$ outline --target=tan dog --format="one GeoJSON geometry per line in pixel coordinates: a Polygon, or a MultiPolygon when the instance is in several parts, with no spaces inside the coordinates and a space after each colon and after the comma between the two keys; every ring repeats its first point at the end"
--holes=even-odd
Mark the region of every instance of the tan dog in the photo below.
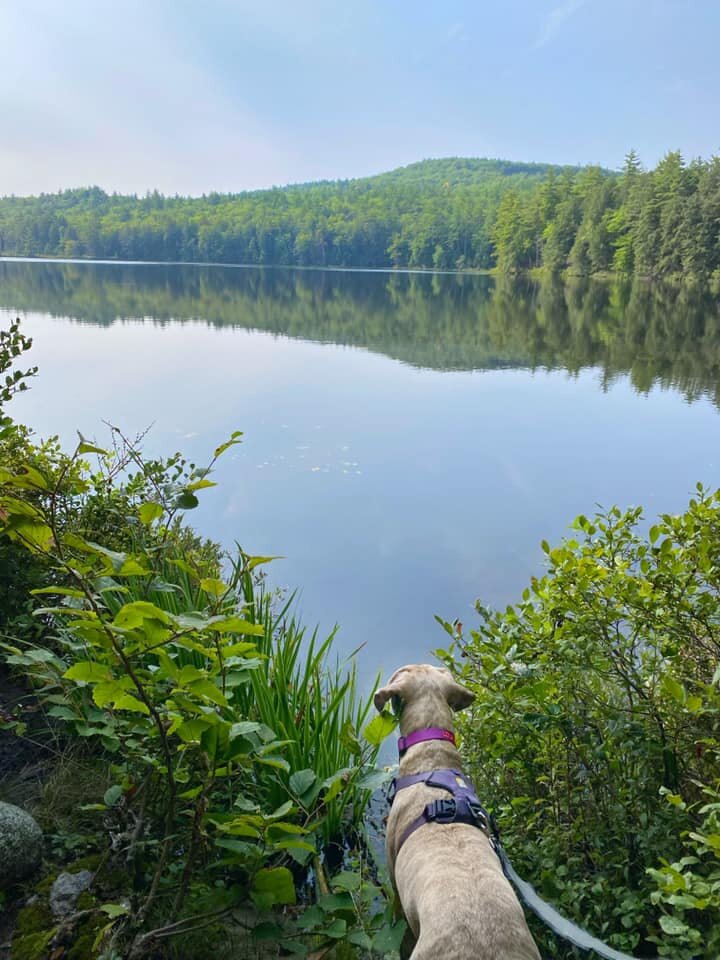
{"type": "MultiPolygon", "coordinates": [[[[527,926],[523,911],[484,832],[466,823],[426,823],[409,835],[398,852],[403,833],[429,803],[448,793],[418,782],[398,791],[387,822],[386,851],[391,878],[416,943],[411,960],[540,960],[540,955],[527,926]]],[[[392,698],[401,710],[400,731],[403,736],[435,726],[452,732],[452,712],[468,706],[475,696],[456,682],[448,670],[417,664],[402,667],[394,673],[388,684],[375,694],[374,702],[379,711],[392,698]]],[[[436,769],[460,769],[460,754],[452,742],[436,739],[409,746],[400,763],[400,777],[436,769]]]]}

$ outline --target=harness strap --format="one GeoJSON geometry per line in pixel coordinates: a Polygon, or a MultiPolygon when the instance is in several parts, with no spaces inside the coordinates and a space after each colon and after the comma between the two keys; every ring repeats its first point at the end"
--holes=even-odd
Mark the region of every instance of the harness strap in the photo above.
{"type": "Polygon", "coordinates": [[[491,836],[493,824],[490,816],[482,806],[476,794],[461,772],[457,770],[440,769],[397,778],[392,782],[390,801],[391,805],[397,791],[421,782],[430,787],[442,789],[450,793],[451,797],[442,797],[427,804],[421,814],[407,826],[400,838],[396,855],[410,836],[421,827],[430,822],[447,824],[454,823],[461,823],[480,828],[487,836],[491,836]]]}

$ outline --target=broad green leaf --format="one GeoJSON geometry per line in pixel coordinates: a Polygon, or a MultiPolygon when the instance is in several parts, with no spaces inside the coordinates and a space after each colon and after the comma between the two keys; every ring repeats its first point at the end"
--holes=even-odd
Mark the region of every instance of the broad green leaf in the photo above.
{"type": "Polygon", "coordinates": [[[36,589],[29,591],[33,595],[55,595],[66,596],[81,599],[85,599],[85,594],[80,589],[61,586],[55,586],[53,587],[45,587],[36,589]]]}
{"type": "Polygon", "coordinates": [[[201,718],[192,718],[181,723],[178,727],[176,731],[178,735],[183,741],[188,742],[199,741],[202,734],[211,724],[211,721],[201,718]]]}
{"type": "Polygon", "coordinates": [[[685,934],[689,930],[688,926],[676,917],[663,915],[660,919],[659,923],[664,932],[672,936],[677,936],[685,934]]]}
{"type": "Polygon", "coordinates": [[[331,884],[334,889],[350,892],[358,891],[361,885],[362,878],[359,872],[344,871],[331,878],[331,884]]]}
{"type": "Polygon", "coordinates": [[[345,936],[347,929],[347,923],[345,919],[341,918],[336,918],[327,926],[322,928],[319,932],[324,935],[335,939],[339,939],[345,936]]]}
{"type": "Polygon", "coordinates": [[[373,943],[369,935],[363,931],[353,931],[348,934],[347,938],[348,942],[359,947],[368,953],[372,950],[373,943]]]}
{"type": "Polygon", "coordinates": [[[394,923],[392,926],[387,924],[380,929],[373,937],[373,950],[383,955],[384,954],[399,950],[401,944],[407,928],[406,922],[401,919],[394,923]]]}
{"type": "Polygon", "coordinates": [[[127,691],[133,687],[133,683],[130,677],[122,677],[122,678],[99,682],[93,689],[93,699],[97,706],[102,708],[109,704],[113,704],[120,698],[124,696],[127,691]]]}
{"type": "Polygon", "coordinates": [[[101,905],[99,909],[113,919],[122,916],[130,914],[130,909],[129,905],[123,904],[115,904],[109,903],[101,905]]]}
{"type": "Polygon", "coordinates": [[[103,681],[112,681],[112,676],[108,667],[102,664],[92,661],[81,661],[68,668],[63,675],[64,678],[87,683],[97,683],[103,681]]]}
{"type": "Polygon", "coordinates": [[[192,492],[198,490],[217,486],[217,483],[206,478],[203,478],[198,480],[194,481],[187,485],[186,489],[192,492]]]}
{"type": "Polygon", "coordinates": [[[353,900],[349,893],[345,892],[339,893],[327,894],[319,898],[318,903],[321,909],[327,913],[332,913],[336,911],[350,911],[354,912],[355,909],[353,900]]]}
{"type": "Polygon", "coordinates": [[[220,597],[226,594],[229,588],[225,583],[218,579],[210,578],[202,578],[200,581],[200,586],[202,590],[214,597],[220,597]]]}
{"type": "Polygon", "coordinates": [[[227,706],[227,700],[218,687],[208,679],[201,679],[190,682],[186,688],[194,695],[210,701],[221,706],[227,706]]]}
{"type": "Polygon", "coordinates": [[[249,734],[256,733],[260,730],[261,724],[249,721],[242,721],[231,725],[229,736],[231,741],[239,737],[247,737],[249,734]]]}
{"type": "Polygon", "coordinates": [[[154,620],[164,624],[170,623],[170,616],[160,608],[147,601],[136,601],[123,605],[117,613],[113,621],[114,626],[130,629],[142,626],[146,620],[154,620]]]}
{"type": "Polygon", "coordinates": [[[372,746],[379,746],[396,728],[399,721],[389,710],[384,710],[372,719],[363,732],[364,737],[372,746]]]}
{"type": "Polygon", "coordinates": [[[309,769],[306,769],[296,772],[291,775],[289,779],[289,783],[290,789],[296,796],[301,797],[305,794],[315,785],[317,778],[315,772],[309,769]]]}
{"type": "Polygon", "coordinates": [[[191,490],[185,488],[175,499],[173,505],[176,509],[189,510],[196,508],[199,504],[199,500],[191,490]]]}
{"type": "Polygon", "coordinates": [[[104,803],[109,807],[113,806],[123,795],[123,790],[121,786],[117,784],[115,784],[106,791],[104,795],[104,803]]]}
{"type": "Polygon", "coordinates": [[[661,685],[665,693],[675,701],[680,704],[684,704],[686,700],[686,691],[682,684],[675,680],[671,675],[666,673],[662,676],[661,685]]]}
{"type": "Polygon", "coordinates": [[[148,706],[131,694],[127,693],[115,701],[114,707],[118,710],[125,710],[146,715],[150,713],[148,706]]]}
{"type": "Polygon", "coordinates": [[[162,516],[164,511],[162,506],[158,503],[150,501],[142,504],[138,509],[138,514],[142,523],[149,526],[151,524],[162,516]]]}
{"type": "Polygon", "coordinates": [[[145,576],[150,574],[151,570],[136,559],[132,557],[130,557],[123,562],[119,569],[116,570],[116,576],[145,576]]]}
{"type": "Polygon", "coordinates": [[[264,921],[253,927],[252,935],[253,939],[260,941],[266,941],[270,940],[275,941],[281,938],[283,934],[283,930],[278,924],[268,921],[264,921]]]}
{"type": "Polygon", "coordinates": [[[253,885],[253,891],[262,894],[270,894],[275,904],[294,904],[296,900],[295,888],[291,872],[285,867],[264,868],[256,874],[253,885]]]}

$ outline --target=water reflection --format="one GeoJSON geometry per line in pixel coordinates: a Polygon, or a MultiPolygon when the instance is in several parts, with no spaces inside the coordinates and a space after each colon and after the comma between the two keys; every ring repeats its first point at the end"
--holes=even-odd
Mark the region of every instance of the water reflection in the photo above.
{"type": "Polygon", "coordinates": [[[443,370],[474,370],[508,368],[566,370],[575,374],[588,367],[601,369],[603,386],[628,373],[636,391],[646,393],[655,385],[677,389],[690,401],[707,395],[720,407],[720,300],[701,286],[666,287],[648,284],[549,279],[540,283],[465,275],[391,274],[163,265],[16,262],[0,261],[0,308],[69,317],[84,323],[107,325],[129,319],[161,323],[199,321],[218,327],[242,327],[305,340],[363,347],[415,366],[443,370]]]}

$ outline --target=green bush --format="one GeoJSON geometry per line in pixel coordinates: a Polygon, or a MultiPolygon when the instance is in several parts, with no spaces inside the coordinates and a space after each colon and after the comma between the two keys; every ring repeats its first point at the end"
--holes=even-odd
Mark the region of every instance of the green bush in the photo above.
{"type": "Polygon", "coordinates": [[[518,605],[497,613],[477,604],[481,625],[448,651],[439,651],[478,695],[472,714],[461,722],[465,751],[487,804],[495,809],[514,860],[547,899],[620,950],[676,958],[717,958],[720,923],[718,761],[720,734],[720,492],[708,493],[701,486],[682,516],[664,516],[643,536],[640,511],[612,509],[590,520],[582,516],[573,523],[579,535],[553,549],[543,542],[549,568],[544,578],[534,579],[518,605]],[[458,651],[466,661],[462,667],[453,660],[458,651]]]}

